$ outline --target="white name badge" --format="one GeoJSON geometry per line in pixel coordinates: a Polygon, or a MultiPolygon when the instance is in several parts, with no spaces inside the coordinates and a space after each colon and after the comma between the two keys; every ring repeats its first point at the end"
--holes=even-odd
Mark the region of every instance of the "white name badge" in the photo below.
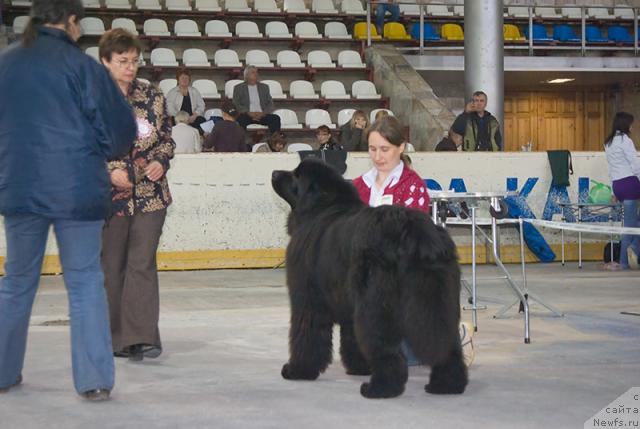
{"type": "Polygon", "coordinates": [[[380,197],[378,206],[387,205],[393,205],[393,195],[384,195],[380,197]]]}

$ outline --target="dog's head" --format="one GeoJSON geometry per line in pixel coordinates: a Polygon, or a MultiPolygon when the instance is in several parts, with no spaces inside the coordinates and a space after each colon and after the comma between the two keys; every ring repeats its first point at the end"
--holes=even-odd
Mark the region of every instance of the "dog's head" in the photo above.
{"type": "Polygon", "coordinates": [[[337,171],[323,162],[313,159],[305,159],[294,171],[285,171],[277,170],[272,173],[272,185],[277,194],[291,206],[293,212],[317,211],[326,208],[346,207],[362,204],[355,188],[350,183],[343,179],[337,171]]]}

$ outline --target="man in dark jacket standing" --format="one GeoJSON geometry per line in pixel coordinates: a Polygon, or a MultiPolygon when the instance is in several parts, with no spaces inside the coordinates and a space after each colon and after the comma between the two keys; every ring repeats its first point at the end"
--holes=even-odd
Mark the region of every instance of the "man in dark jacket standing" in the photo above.
{"type": "Polygon", "coordinates": [[[84,14],[82,0],[36,0],[32,2],[31,19],[21,40],[0,53],[0,171],[0,212],[3,216],[7,246],[5,276],[0,284],[0,391],[5,391],[21,383],[30,313],[38,285],[49,228],[53,225],[69,298],[74,386],[78,393],[89,400],[106,400],[114,384],[114,368],[107,305],[100,262],[101,230],[110,206],[110,184],[106,161],[127,153],[136,135],[136,124],[130,107],[104,67],[83,53],[75,43],[81,34],[79,22],[84,14]]]}

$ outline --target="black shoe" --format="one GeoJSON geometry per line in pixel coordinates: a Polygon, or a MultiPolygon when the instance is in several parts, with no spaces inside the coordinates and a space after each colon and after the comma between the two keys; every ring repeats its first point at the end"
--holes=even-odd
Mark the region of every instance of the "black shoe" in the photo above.
{"type": "Polygon", "coordinates": [[[89,401],[96,402],[105,401],[109,399],[110,395],[110,389],[94,389],[82,393],[81,396],[89,401]]]}
{"type": "Polygon", "coordinates": [[[0,393],[6,393],[12,388],[17,386],[21,384],[23,380],[21,373],[18,377],[18,379],[11,385],[4,387],[0,387],[0,393]]]}
{"type": "Polygon", "coordinates": [[[129,347],[129,352],[128,350],[129,355],[128,357],[130,361],[142,361],[144,357],[144,346],[141,344],[137,344],[129,347]]]}
{"type": "Polygon", "coordinates": [[[117,352],[112,353],[114,354],[112,355],[117,358],[128,358],[130,354],[128,348],[117,352]]]}
{"type": "Polygon", "coordinates": [[[156,358],[160,356],[162,352],[162,347],[156,346],[144,346],[143,349],[143,353],[145,358],[156,358]]]}

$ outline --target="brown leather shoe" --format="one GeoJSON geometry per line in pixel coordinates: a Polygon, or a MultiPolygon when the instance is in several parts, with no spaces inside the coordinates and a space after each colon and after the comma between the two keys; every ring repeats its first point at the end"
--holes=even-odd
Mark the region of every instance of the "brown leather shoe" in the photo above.
{"type": "Polygon", "coordinates": [[[4,387],[0,387],[0,393],[6,393],[12,388],[17,386],[21,384],[23,380],[21,373],[18,377],[17,381],[11,385],[4,387]]]}

